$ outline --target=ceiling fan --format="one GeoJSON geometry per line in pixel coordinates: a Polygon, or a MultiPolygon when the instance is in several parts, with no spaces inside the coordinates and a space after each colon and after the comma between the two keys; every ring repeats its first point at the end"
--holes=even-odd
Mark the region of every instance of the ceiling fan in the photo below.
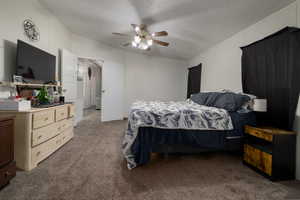
{"type": "MultiPolygon", "coordinates": [[[[144,24],[139,25],[135,24],[131,24],[132,28],[133,27],[135,34],[132,41],[130,42],[128,42],[122,45],[124,47],[131,45],[132,47],[144,50],[151,50],[151,47],[154,43],[165,47],[169,46],[169,43],[154,39],[156,38],[154,37],[168,36],[168,32],[167,31],[163,31],[151,33],[147,30],[147,26],[144,24]]],[[[120,33],[114,33],[116,32],[112,33],[112,34],[120,36],[132,37],[131,35],[120,33]]]]}

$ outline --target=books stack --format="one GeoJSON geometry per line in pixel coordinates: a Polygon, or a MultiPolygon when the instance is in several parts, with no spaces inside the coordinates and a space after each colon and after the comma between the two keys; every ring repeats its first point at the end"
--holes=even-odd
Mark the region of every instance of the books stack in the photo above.
{"type": "Polygon", "coordinates": [[[31,108],[31,101],[24,100],[20,100],[14,99],[16,100],[8,99],[0,99],[0,110],[13,111],[29,111],[31,108]]]}

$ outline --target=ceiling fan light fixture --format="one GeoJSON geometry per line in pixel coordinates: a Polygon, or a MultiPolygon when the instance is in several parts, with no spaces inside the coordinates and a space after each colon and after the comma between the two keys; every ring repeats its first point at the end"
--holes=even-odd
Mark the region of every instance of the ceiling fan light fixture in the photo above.
{"type": "Polygon", "coordinates": [[[139,26],[136,26],[135,29],[136,32],[140,32],[140,30],[141,30],[139,26]]]}
{"type": "Polygon", "coordinates": [[[141,41],[141,40],[140,36],[136,35],[135,37],[134,35],[134,39],[135,43],[139,44],[141,41]]]}
{"type": "Polygon", "coordinates": [[[146,50],[150,47],[146,44],[148,43],[140,43],[139,48],[143,50],[146,50]]]}
{"type": "Polygon", "coordinates": [[[154,44],[166,47],[168,47],[170,43],[159,40],[156,39],[156,37],[168,36],[168,32],[167,31],[163,31],[155,32],[150,33],[147,28],[147,25],[143,24],[138,25],[136,24],[131,24],[131,25],[134,30],[134,35],[125,34],[119,33],[112,33],[115,35],[121,36],[125,36],[131,38],[132,41],[130,41],[122,45],[124,47],[126,47],[130,45],[130,43],[132,47],[135,48],[143,50],[151,50],[151,48],[154,44]]]}
{"type": "Polygon", "coordinates": [[[138,47],[138,44],[134,41],[132,41],[132,46],[134,47],[138,47]]]}
{"type": "Polygon", "coordinates": [[[152,46],[153,44],[153,40],[151,39],[149,40],[147,40],[147,42],[148,46],[152,46]]]}

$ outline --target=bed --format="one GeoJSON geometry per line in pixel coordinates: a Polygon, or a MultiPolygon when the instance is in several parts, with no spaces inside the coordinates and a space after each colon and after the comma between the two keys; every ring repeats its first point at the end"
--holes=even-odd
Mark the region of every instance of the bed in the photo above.
{"type": "Polygon", "coordinates": [[[246,103],[250,102],[250,98],[243,95],[238,95],[238,102],[234,93],[201,93],[186,101],[182,102],[142,102],[144,101],[135,102],[132,106],[128,121],[128,126],[125,133],[122,148],[129,169],[148,163],[152,152],[171,153],[191,153],[207,151],[240,150],[241,144],[243,138],[245,125],[255,125],[256,121],[254,112],[241,112],[241,107],[246,103]]]}

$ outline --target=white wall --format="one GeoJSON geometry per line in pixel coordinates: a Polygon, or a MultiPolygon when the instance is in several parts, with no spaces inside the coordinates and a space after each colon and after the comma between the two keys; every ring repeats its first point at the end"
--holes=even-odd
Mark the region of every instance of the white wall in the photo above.
{"type": "MultiPolygon", "coordinates": [[[[25,0],[27,1],[12,0],[6,1],[2,0],[0,7],[0,26],[1,24],[0,33],[0,80],[8,80],[15,71],[16,49],[16,45],[17,39],[20,39],[29,42],[25,36],[23,31],[22,24],[25,19],[31,19],[35,22],[39,29],[41,34],[40,41],[31,43],[31,44],[51,53],[57,56],[58,54],[58,49],[61,48],[70,49],[71,45],[71,33],[59,22],[57,18],[52,15],[49,11],[42,7],[37,0],[25,0]]],[[[7,95],[3,92],[0,92],[0,96],[4,96],[7,95]]]]}
{"type": "MultiPolygon", "coordinates": [[[[241,74],[241,58],[242,52],[239,48],[261,39],[287,26],[300,26],[300,15],[300,0],[298,0],[295,2],[275,13],[269,16],[255,24],[236,34],[230,38],[218,44],[197,56],[190,61],[191,66],[199,63],[203,63],[202,80],[201,86],[202,91],[212,91],[222,89],[230,89],[236,91],[242,91],[241,74]]],[[[297,148],[297,179],[300,179],[300,138],[298,135],[297,140],[298,141],[297,148]]],[[[298,105],[295,123],[295,130],[300,134],[300,107],[298,105]]]]}
{"type": "MultiPolygon", "coordinates": [[[[30,43],[35,46],[51,53],[57,56],[57,73],[59,73],[59,49],[66,49],[72,52],[79,57],[91,58],[104,60],[104,65],[103,74],[106,75],[103,79],[103,88],[108,92],[112,90],[117,91],[113,98],[121,101],[121,103],[115,103],[111,102],[111,98],[106,99],[104,94],[103,104],[109,112],[107,114],[107,119],[121,119],[128,114],[129,107],[133,101],[140,99],[149,100],[184,100],[186,93],[186,73],[187,63],[182,61],[157,57],[152,57],[134,53],[131,53],[104,45],[96,41],[92,40],[73,34],[54,16],[36,0],[28,0],[24,1],[16,0],[11,0],[7,1],[1,1],[0,10],[0,81],[4,80],[8,81],[11,77],[15,70],[16,48],[17,38],[30,43]],[[28,18],[32,19],[39,28],[41,36],[39,41],[33,43],[27,40],[23,32],[22,26],[22,22],[28,18]],[[104,70],[109,69],[109,72],[104,70]]],[[[0,87],[0,97],[8,97],[9,93],[7,88],[0,87]]]]}
{"type": "Polygon", "coordinates": [[[123,115],[125,94],[125,75],[124,52],[122,51],[99,43],[99,42],[80,36],[73,34],[72,37],[72,52],[79,57],[84,58],[90,58],[100,60],[104,60],[102,71],[102,86],[105,91],[103,95],[103,100],[102,104],[103,106],[102,111],[103,121],[106,121],[119,119],[123,119],[123,115]]]}
{"type": "Polygon", "coordinates": [[[155,101],[153,100],[162,101],[174,101],[185,100],[186,96],[187,78],[187,71],[188,63],[184,61],[180,60],[170,59],[159,57],[154,57],[132,53],[125,53],[125,59],[126,71],[125,80],[126,88],[125,105],[124,116],[128,116],[128,113],[131,105],[134,101],[138,100],[155,101]]]}
{"type": "Polygon", "coordinates": [[[211,90],[227,89],[238,90],[242,90],[241,77],[241,58],[242,52],[239,48],[263,38],[287,26],[297,26],[296,2],[287,7],[277,12],[257,23],[238,33],[232,37],[220,43],[197,56],[189,62],[192,65],[196,65],[202,62],[202,81],[201,86],[202,91],[211,90]]]}

